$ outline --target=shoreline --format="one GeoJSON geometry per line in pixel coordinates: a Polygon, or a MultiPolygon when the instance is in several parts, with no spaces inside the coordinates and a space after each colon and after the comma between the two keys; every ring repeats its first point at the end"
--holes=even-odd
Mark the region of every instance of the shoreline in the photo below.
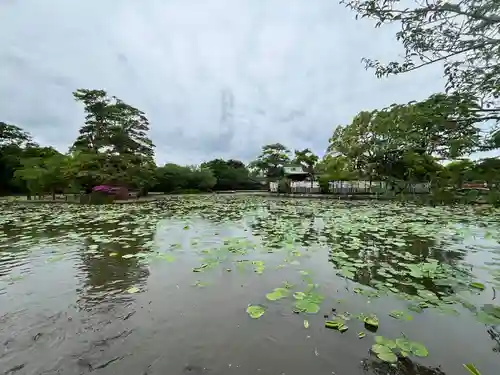
{"type": "MultiPolygon", "coordinates": [[[[418,198],[424,198],[429,197],[429,194],[418,194],[414,195],[410,194],[395,197],[393,196],[379,196],[371,194],[320,194],[316,193],[312,194],[299,193],[281,194],[265,191],[219,191],[221,192],[199,193],[188,193],[166,194],[158,193],[139,198],[134,198],[127,200],[117,200],[107,204],[141,204],[164,200],[170,197],[197,196],[240,196],[263,197],[302,199],[316,199],[344,201],[390,201],[413,202],[422,201],[418,198]]],[[[5,203],[32,204],[72,204],[85,205],[90,203],[82,203],[78,200],[70,199],[66,200],[61,198],[55,200],[49,199],[37,199],[27,200],[25,196],[19,197],[5,196],[7,197],[0,197],[0,204],[5,203]]],[[[467,204],[480,205],[485,205],[489,203],[485,202],[466,202],[467,204]]]]}

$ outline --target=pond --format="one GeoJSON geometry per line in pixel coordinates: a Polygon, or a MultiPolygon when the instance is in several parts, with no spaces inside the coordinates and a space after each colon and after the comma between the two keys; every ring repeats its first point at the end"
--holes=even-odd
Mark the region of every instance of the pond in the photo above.
{"type": "Polygon", "coordinates": [[[0,368],[4,374],[185,374],[429,374],[468,374],[463,364],[473,364],[483,375],[496,374],[500,360],[500,212],[472,206],[428,207],[394,203],[363,202],[359,203],[300,199],[280,199],[250,196],[187,196],[140,204],[90,206],[57,204],[6,204],[1,206],[0,229],[0,368]]]}

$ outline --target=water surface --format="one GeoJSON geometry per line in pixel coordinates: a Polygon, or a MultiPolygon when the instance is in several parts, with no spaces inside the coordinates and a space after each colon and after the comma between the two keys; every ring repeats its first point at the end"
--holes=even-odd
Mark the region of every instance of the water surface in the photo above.
{"type": "Polygon", "coordinates": [[[500,364],[496,288],[500,287],[500,244],[499,212],[472,207],[435,208],[387,203],[339,203],[328,200],[299,200],[236,196],[175,197],[145,204],[104,206],[4,204],[0,216],[0,367],[4,374],[187,374],[443,374],[466,374],[462,363],[474,363],[483,375],[494,374],[500,364]],[[429,356],[401,358],[396,365],[385,364],[370,351],[376,336],[395,339],[402,336],[426,346],[429,356]],[[297,291],[321,296],[318,313],[307,313],[297,308],[297,291]],[[325,327],[325,320],[342,318],[349,329],[343,333],[325,327]],[[380,323],[375,334],[364,326],[362,317],[375,315],[380,323]],[[246,312],[248,305],[261,305],[266,313],[254,320],[246,312]],[[273,301],[265,297],[277,287],[289,290],[285,298],[273,301]],[[399,320],[388,315],[395,310],[405,315],[399,320]]]}

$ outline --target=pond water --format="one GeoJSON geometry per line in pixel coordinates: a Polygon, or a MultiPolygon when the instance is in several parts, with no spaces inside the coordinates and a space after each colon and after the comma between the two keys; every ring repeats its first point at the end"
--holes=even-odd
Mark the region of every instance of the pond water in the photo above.
{"type": "Polygon", "coordinates": [[[188,374],[429,374],[468,374],[463,365],[472,362],[482,375],[496,374],[500,363],[500,212],[468,206],[431,208],[393,203],[346,203],[320,200],[278,199],[244,196],[202,196],[198,197],[176,197],[139,205],[90,206],[54,204],[4,204],[0,209],[0,373],[7,374],[188,374]]]}

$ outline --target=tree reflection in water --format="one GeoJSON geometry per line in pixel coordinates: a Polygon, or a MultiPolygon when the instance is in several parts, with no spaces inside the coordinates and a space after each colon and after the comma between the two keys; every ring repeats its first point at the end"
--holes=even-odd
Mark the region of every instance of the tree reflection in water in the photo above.
{"type": "Polygon", "coordinates": [[[366,358],[362,363],[363,371],[368,374],[385,375],[447,375],[438,367],[435,368],[424,366],[414,362],[407,358],[401,358],[395,366],[375,359],[366,358]]]}
{"type": "Polygon", "coordinates": [[[496,342],[496,344],[493,348],[492,350],[497,353],[500,352],[500,332],[498,327],[496,326],[490,326],[487,330],[487,332],[492,340],[496,342]]]}

